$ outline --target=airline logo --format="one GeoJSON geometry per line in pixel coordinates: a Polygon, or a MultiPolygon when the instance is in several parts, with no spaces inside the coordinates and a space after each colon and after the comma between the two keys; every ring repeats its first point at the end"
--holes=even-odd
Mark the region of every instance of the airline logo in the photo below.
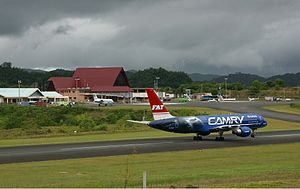
{"type": "Polygon", "coordinates": [[[164,109],[164,105],[152,105],[152,110],[155,111],[159,111],[164,109]]]}
{"type": "Polygon", "coordinates": [[[244,120],[244,116],[238,117],[240,116],[231,116],[225,117],[219,116],[221,117],[209,117],[208,120],[208,124],[211,125],[227,125],[238,124],[242,124],[243,120],[244,120]]]}

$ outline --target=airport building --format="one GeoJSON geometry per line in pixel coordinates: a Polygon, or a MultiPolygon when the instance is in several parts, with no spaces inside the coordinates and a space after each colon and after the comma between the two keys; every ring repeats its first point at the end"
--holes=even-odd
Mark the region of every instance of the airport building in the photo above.
{"type": "Polygon", "coordinates": [[[48,91],[55,91],[65,96],[69,96],[70,101],[79,102],[84,102],[93,101],[93,94],[95,94],[101,98],[110,98],[116,101],[120,101],[129,102],[131,98],[131,93],[132,89],[130,88],[128,80],[125,72],[122,67],[105,67],[101,68],[77,68],[74,73],[72,77],[53,77],[49,78],[48,91]]]}
{"type": "Polygon", "coordinates": [[[68,101],[68,97],[60,95],[59,93],[55,92],[43,92],[41,91],[37,88],[0,88],[0,104],[11,104],[19,102],[25,102],[32,103],[44,101],[45,102],[55,102],[68,101]]]}

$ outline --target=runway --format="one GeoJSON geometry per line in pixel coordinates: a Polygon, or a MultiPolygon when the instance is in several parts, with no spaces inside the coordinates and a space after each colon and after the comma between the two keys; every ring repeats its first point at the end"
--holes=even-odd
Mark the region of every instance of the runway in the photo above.
{"type": "Polygon", "coordinates": [[[55,160],[92,157],[109,156],[132,154],[137,154],[157,152],[179,151],[186,150],[202,150],[216,148],[250,146],[268,144],[275,144],[300,142],[300,131],[291,131],[269,132],[257,133],[256,138],[243,138],[232,135],[225,135],[225,141],[214,141],[215,136],[205,136],[203,141],[193,141],[191,136],[187,136],[170,138],[148,139],[134,140],[95,142],[67,144],[43,145],[34,146],[14,147],[0,148],[0,164],[9,163],[27,162],[38,161],[55,160]]]}
{"type": "Polygon", "coordinates": [[[264,106],[281,105],[295,103],[299,103],[299,101],[287,102],[269,102],[265,101],[263,102],[259,101],[255,101],[249,102],[248,101],[242,102],[237,102],[231,101],[233,102],[193,102],[180,105],[183,106],[204,107],[206,107],[223,110],[239,113],[255,113],[265,116],[263,117],[271,118],[288,121],[300,123],[300,116],[295,114],[290,114],[286,113],[276,112],[264,109],[263,108],[264,106]]]}

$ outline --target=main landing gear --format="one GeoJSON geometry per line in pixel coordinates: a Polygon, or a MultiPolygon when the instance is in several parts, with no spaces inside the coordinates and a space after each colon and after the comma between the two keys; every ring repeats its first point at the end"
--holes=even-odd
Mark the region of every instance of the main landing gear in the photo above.
{"type": "Polygon", "coordinates": [[[252,138],[255,138],[256,134],[255,129],[253,129],[251,135],[252,138]]]}
{"type": "Polygon", "coordinates": [[[196,135],[198,136],[194,136],[193,139],[194,140],[202,140],[202,136],[199,134],[196,135]]]}
{"type": "Polygon", "coordinates": [[[224,131],[219,131],[219,136],[214,139],[217,141],[224,141],[223,132],[224,131]]]}

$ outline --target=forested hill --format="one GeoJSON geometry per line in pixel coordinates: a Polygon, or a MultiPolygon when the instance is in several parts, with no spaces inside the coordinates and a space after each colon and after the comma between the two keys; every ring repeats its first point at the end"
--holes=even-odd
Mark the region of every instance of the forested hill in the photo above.
{"type": "MultiPolygon", "coordinates": [[[[47,72],[47,71],[40,70],[24,69],[13,67],[0,67],[0,88],[11,87],[18,87],[18,80],[22,81],[21,87],[37,87],[42,90],[46,90],[48,84],[47,80],[51,77],[57,76],[66,77],[72,76],[74,71],[59,69],[47,72]]],[[[158,76],[159,78],[158,83],[159,87],[171,87],[176,88],[183,84],[193,82],[186,73],[182,72],[176,72],[168,71],[162,68],[155,69],[153,68],[140,71],[128,71],[127,73],[128,77],[131,87],[153,87],[154,81],[158,76]]]]}
{"type": "Polygon", "coordinates": [[[71,76],[73,75],[73,71],[59,69],[47,72],[48,71],[36,70],[24,69],[13,67],[1,67],[0,65],[0,86],[1,88],[10,87],[17,87],[18,85],[18,80],[21,80],[21,86],[24,87],[37,87],[41,89],[41,90],[45,90],[46,89],[48,84],[47,80],[51,77],[56,76],[71,76]]]}
{"type": "Polygon", "coordinates": [[[296,73],[289,73],[282,75],[276,75],[269,78],[268,79],[268,80],[272,80],[281,79],[283,80],[286,86],[300,86],[300,72],[296,73]]]}
{"type": "Polygon", "coordinates": [[[245,86],[249,86],[254,80],[262,81],[260,82],[270,81],[274,81],[278,79],[279,79],[283,80],[284,84],[284,86],[300,86],[300,72],[298,73],[289,73],[282,75],[277,75],[270,77],[267,78],[259,76],[254,74],[249,74],[243,73],[237,72],[239,73],[231,74],[230,74],[226,76],[221,76],[212,80],[211,81],[219,83],[224,82],[225,82],[225,78],[227,78],[227,82],[230,83],[234,83],[238,82],[247,85],[245,86]]]}
{"type": "Polygon", "coordinates": [[[189,77],[194,81],[210,81],[216,78],[220,77],[220,75],[210,74],[209,74],[193,73],[188,75],[190,76],[189,77]]]}
{"type": "MultiPolygon", "coordinates": [[[[42,90],[46,90],[48,84],[47,80],[51,77],[57,76],[58,77],[68,77],[72,76],[74,71],[59,69],[54,70],[49,72],[41,70],[24,69],[13,67],[6,67],[0,66],[0,88],[7,87],[18,87],[18,80],[22,80],[22,87],[37,87],[42,90]]],[[[155,69],[151,68],[142,70],[137,71],[133,70],[126,71],[127,76],[131,87],[153,87],[155,79],[159,76],[158,83],[159,87],[167,87],[178,88],[182,84],[187,84],[192,82],[191,77],[187,74],[183,72],[179,72],[169,71],[162,68],[155,69]]],[[[289,73],[282,75],[277,75],[267,78],[262,77],[257,75],[251,74],[240,73],[230,74],[226,76],[220,76],[209,81],[212,82],[223,83],[226,77],[229,84],[238,82],[249,86],[254,80],[258,80],[263,82],[271,80],[272,81],[279,79],[283,80],[284,86],[300,86],[300,72],[295,74],[289,73]]],[[[215,75],[200,74],[196,74],[197,76],[197,81],[208,81],[208,77],[215,76],[215,75]],[[202,75],[203,75],[203,78],[198,78],[202,75]]]]}
{"type": "Polygon", "coordinates": [[[162,68],[155,69],[153,68],[148,68],[150,69],[141,70],[134,73],[128,74],[129,84],[130,82],[131,87],[152,87],[154,86],[154,82],[158,77],[158,83],[159,87],[169,87],[176,88],[183,84],[191,83],[192,81],[190,77],[185,73],[184,72],[180,72],[168,71],[162,68]]]}
{"type": "Polygon", "coordinates": [[[264,81],[267,79],[265,78],[257,75],[251,74],[240,73],[236,73],[234,74],[230,74],[226,76],[221,76],[216,78],[212,80],[211,81],[219,83],[225,82],[225,78],[227,78],[227,82],[230,83],[234,83],[238,82],[247,85],[245,86],[249,86],[254,80],[264,81]]]}

